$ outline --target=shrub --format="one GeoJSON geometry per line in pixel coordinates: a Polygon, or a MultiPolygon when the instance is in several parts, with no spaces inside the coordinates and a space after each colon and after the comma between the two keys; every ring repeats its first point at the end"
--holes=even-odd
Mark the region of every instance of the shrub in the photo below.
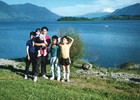
{"type": "Polygon", "coordinates": [[[122,64],[121,64],[120,68],[123,69],[127,70],[135,68],[135,65],[138,63],[134,62],[126,62],[122,64]]]}
{"type": "Polygon", "coordinates": [[[70,50],[70,55],[72,64],[76,59],[80,59],[84,57],[84,49],[83,48],[84,44],[82,38],[78,33],[78,32],[75,31],[74,28],[68,27],[70,28],[65,29],[61,28],[58,29],[58,35],[61,37],[65,36],[69,36],[73,38],[74,40],[74,42],[70,50]]]}

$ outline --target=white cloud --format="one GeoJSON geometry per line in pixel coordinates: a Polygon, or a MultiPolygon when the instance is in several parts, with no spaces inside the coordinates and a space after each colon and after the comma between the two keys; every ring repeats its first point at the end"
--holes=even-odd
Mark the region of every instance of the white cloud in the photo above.
{"type": "Polygon", "coordinates": [[[59,15],[64,16],[70,16],[83,15],[89,13],[93,13],[101,11],[102,12],[112,12],[116,9],[118,9],[131,5],[136,3],[140,3],[140,0],[96,0],[94,1],[90,4],[88,5],[80,4],[73,6],[68,6],[56,8],[51,9],[51,11],[59,15]]]}
{"type": "Polygon", "coordinates": [[[93,13],[97,11],[97,9],[101,9],[100,10],[104,8],[100,8],[98,5],[75,5],[77,6],[73,6],[61,7],[52,9],[51,11],[59,15],[66,16],[70,16],[83,15],[89,13],[93,13]]]}
{"type": "Polygon", "coordinates": [[[100,12],[113,12],[116,11],[111,8],[105,8],[100,12]]]}

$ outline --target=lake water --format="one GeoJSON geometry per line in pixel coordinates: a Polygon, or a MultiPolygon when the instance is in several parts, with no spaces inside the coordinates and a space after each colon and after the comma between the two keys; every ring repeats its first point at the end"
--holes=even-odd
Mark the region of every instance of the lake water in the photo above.
{"type": "Polygon", "coordinates": [[[117,67],[124,62],[133,61],[140,63],[140,20],[129,20],[123,21],[125,20],[121,21],[73,21],[59,22],[55,21],[49,22],[50,21],[44,22],[0,22],[0,58],[4,58],[7,59],[25,57],[26,55],[26,41],[29,40],[29,34],[31,31],[35,31],[36,28],[40,28],[46,25],[49,29],[48,36],[49,34],[50,37],[58,33],[57,32],[58,28],[62,28],[73,27],[82,37],[85,44],[86,45],[90,45],[91,49],[89,56],[83,58],[88,61],[92,61],[96,63],[102,67],[117,67]],[[93,56],[91,58],[91,55],[95,55],[93,56]]]}

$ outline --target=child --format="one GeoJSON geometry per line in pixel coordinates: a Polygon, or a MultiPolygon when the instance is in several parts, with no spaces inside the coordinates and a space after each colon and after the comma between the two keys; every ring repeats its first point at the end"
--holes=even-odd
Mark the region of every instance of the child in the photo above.
{"type": "Polygon", "coordinates": [[[27,79],[29,77],[27,76],[28,74],[30,63],[32,63],[32,67],[34,68],[35,62],[34,63],[35,59],[34,59],[36,55],[35,54],[35,47],[33,46],[32,45],[33,38],[35,34],[35,32],[30,32],[30,40],[27,41],[26,46],[27,59],[26,64],[25,76],[24,79],[27,79]]]}
{"type": "Polygon", "coordinates": [[[69,76],[70,74],[70,68],[69,68],[71,61],[70,62],[70,57],[69,52],[70,54],[70,48],[74,41],[74,39],[70,37],[65,36],[63,37],[62,38],[62,44],[60,44],[61,59],[61,62],[63,70],[63,77],[62,81],[63,83],[66,79],[66,75],[65,68],[67,71],[67,82],[70,82],[69,76]],[[68,45],[69,38],[71,41],[68,45]]]}
{"type": "MultiPolygon", "coordinates": [[[[35,43],[35,42],[38,43],[45,43],[46,45],[46,40],[44,36],[44,35],[41,34],[41,29],[37,28],[36,31],[36,35],[33,40],[33,47],[35,43]],[[36,37],[36,41],[35,40],[36,37]]],[[[38,53],[37,57],[40,57],[41,56],[40,52],[40,48],[42,48],[44,51],[44,56],[46,56],[47,55],[46,48],[45,46],[37,46],[38,53]]]]}
{"type": "Polygon", "coordinates": [[[55,76],[55,67],[57,70],[57,81],[60,81],[61,74],[60,73],[60,66],[59,61],[60,49],[58,43],[57,45],[58,39],[58,38],[55,34],[52,38],[52,44],[50,49],[51,57],[50,62],[51,66],[51,70],[52,78],[51,76],[50,80],[54,80],[55,76]]]}

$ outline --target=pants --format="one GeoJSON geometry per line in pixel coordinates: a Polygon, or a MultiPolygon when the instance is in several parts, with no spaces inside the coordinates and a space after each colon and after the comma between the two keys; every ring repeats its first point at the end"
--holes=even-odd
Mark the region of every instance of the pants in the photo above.
{"type": "Polygon", "coordinates": [[[39,69],[40,65],[41,65],[41,74],[44,75],[46,74],[46,68],[47,60],[47,56],[43,56],[43,55],[39,57],[36,57],[35,62],[35,66],[33,74],[36,76],[39,76],[39,71],[40,73],[39,69]]]}
{"type": "Polygon", "coordinates": [[[30,59],[29,61],[27,57],[26,64],[25,74],[28,75],[30,65],[32,62],[32,73],[34,71],[35,63],[35,59],[36,55],[37,54],[33,53],[28,54],[30,55],[30,59]]]}
{"type": "Polygon", "coordinates": [[[57,64],[55,64],[55,62],[57,58],[58,57],[51,57],[50,62],[51,67],[51,71],[52,77],[55,77],[55,67],[57,70],[57,77],[61,78],[59,77],[61,77],[60,68],[59,60],[57,64]]]}

